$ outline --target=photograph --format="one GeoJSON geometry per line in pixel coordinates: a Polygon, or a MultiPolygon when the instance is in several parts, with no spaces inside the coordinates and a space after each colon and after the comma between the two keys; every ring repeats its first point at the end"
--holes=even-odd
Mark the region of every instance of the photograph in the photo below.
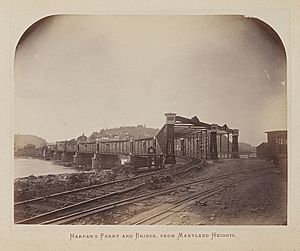
{"type": "MultiPolygon", "coordinates": [[[[287,50],[280,36],[271,25],[256,17],[235,14],[191,15],[122,15],[54,14],[38,19],[24,30],[16,44],[13,65],[13,176],[11,181],[13,189],[13,225],[160,225],[183,226],[279,226],[288,227],[288,111],[288,91],[287,50]]],[[[196,234],[198,238],[214,238],[205,232],[196,234]]],[[[189,238],[190,233],[181,232],[176,238],[189,238]]],[[[141,235],[134,238],[145,238],[141,235]]]]}

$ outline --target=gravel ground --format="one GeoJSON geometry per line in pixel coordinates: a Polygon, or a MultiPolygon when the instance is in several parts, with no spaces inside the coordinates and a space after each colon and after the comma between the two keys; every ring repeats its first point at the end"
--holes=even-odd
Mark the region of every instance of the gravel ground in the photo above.
{"type": "MultiPolygon", "coordinates": [[[[197,178],[204,178],[228,173],[250,168],[272,168],[267,170],[257,172],[251,175],[237,175],[233,178],[244,178],[244,181],[236,184],[217,194],[204,200],[196,199],[179,208],[172,209],[172,215],[154,224],[167,225],[287,225],[287,176],[285,167],[275,168],[272,163],[253,159],[238,159],[236,160],[223,160],[215,162],[210,162],[203,168],[188,175],[184,178],[179,179],[175,182],[191,180],[197,178]]],[[[230,179],[226,179],[217,181],[194,185],[186,188],[184,187],[172,193],[128,206],[116,209],[112,211],[92,216],[78,220],[75,224],[130,224],[137,219],[148,217],[171,206],[182,197],[197,191],[203,191],[226,183],[230,179]]]]}

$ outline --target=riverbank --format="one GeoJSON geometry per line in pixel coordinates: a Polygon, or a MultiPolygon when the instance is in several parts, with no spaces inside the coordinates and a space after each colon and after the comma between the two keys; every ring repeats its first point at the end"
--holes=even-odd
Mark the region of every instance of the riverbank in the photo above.
{"type": "Polygon", "coordinates": [[[44,196],[48,196],[49,194],[62,192],[67,190],[79,188],[87,186],[94,185],[113,180],[115,178],[115,174],[109,170],[102,170],[98,171],[92,170],[94,171],[82,171],[74,173],[54,174],[42,175],[36,176],[32,175],[25,177],[15,179],[14,186],[14,198],[15,202],[19,201],[26,200],[36,197],[44,196]]]}

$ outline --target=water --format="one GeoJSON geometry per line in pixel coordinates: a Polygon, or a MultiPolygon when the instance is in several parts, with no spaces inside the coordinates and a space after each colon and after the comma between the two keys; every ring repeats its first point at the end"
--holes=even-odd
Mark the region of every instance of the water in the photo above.
{"type": "Polygon", "coordinates": [[[76,170],[69,167],[65,167],[60,165],[55,164],[49,161],[47,161],[36,159],[14,159],[14,178],[17,178],[24,177],[32,175],[36,176],[40,175],[57,174],[68,173],[72,173],[77,172],[76,170]]]}

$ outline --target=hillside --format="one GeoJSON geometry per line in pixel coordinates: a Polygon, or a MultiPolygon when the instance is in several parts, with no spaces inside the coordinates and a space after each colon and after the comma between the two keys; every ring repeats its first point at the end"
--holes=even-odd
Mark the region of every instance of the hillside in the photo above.
{"type": "Polygon", "coordinates": [[[23,149],[26,145],[31,144],[37,147],[39,147],[43,146],[47,144],[46,140],[40,137],[33,135],[24,135],[18,134],[14,136],[14,145],[15,149],[23,149]]]}
{"type": "Polygon", "coordinates": [[[90,136],[88,141],[92,141],[96,139],[123,139],[140,138],[144,138],[156,136],[159,131],[159,129],[149,128],[143,125],[139,125],[137,126],[125,126],[117,128],[115,128],[103,129],[98,132],[93,132],[90,136]]]}
{"type": "MultiPolygon", "coordinates": [[[[239,142],[239,151],[242,152],[255,152],[255,150],[256,148],[247,143],[243,142],[239,142]]],[[[222,152],[227,152],[227,137],[223,135],[222,138],[222,152]]],[[[218,148],[220,144],[220,140],[218,136],[217,141],[217,142],[218,148]]],[[[232,144],[233,143],[229,142],[229,149],[232,149],[232,144]]]]}
{"type": "Polygon", "coordinates": [[[239,151],[242,152],[255,152],[256,148],[247,143],[241,142],[239,142],[239,151]]]}

